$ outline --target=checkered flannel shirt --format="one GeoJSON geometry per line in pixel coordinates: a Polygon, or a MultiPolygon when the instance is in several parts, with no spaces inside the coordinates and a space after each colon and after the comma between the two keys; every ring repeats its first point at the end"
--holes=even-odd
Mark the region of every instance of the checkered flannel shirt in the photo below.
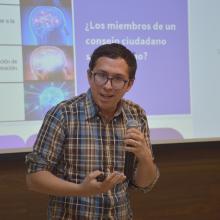
{"type": "MultiPolygon", "coordinates": [[[[33,173],[39,171],[46,170],[63,179],[75,183],[80,184],[89,173],[96,170],[102,170],[106,175],[112,170],[124,172],[125,160],[124,143],[123,139],[127,129],[126,124],[128,119],[136,119],[140,125],[141,130],[145,135],[146,139],[150,146],[149,134],[146,115],[142,109],[137,105],[130,101],[122,100],[120,106],[115,114],[113,119],[108,123],[104,123],[100,118],[98,109],[92,98],[91,92],[89,89],[88,92],[68,100],[62,102],[50,110],[46,115],[36,141],[34,145],[33,152],[26,156],[26,162],[28,169],[28,173],[33,173]]],[[[132,218],[132,213],[127,190],[129,186],[138,187],[131,181],[127,180],[122,183],[117,185],[111,190],[100,195],[84,197],[72,196],[56,196],[50,195],[48,209],[48,219],[63,219],[68,220],[77,219],[81,220],[88,219],[96,220],[101,219],[127,220],[132,218]]],[[[147,188],[138,188],[146,193],[152,188],[157,179],[147,188]]],[[[129,172],[135,173],[135,169],[129,172]]]]}

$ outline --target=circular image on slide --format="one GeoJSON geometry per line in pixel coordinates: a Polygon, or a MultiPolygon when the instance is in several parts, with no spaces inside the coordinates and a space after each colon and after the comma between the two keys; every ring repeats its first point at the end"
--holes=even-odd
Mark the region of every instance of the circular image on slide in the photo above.
{"type": "Polygon", "coordinates": [[[24,87],[25,105],[25,120],[42,120],[47,111],[54,106],[62,101],[70,98],[74,96],[75,94],[75,90],[73,82],[69,81],[64,81],[66,82],[55,82],[57,83],[51,82],[50,83],[42,82],[43,83],[37,82],[29,83],[25,83],[24,87]]]}

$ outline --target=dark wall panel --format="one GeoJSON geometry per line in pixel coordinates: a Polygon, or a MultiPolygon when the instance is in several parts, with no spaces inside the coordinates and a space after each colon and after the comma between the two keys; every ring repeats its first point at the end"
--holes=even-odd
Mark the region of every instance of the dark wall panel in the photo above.
{"type": "MultiPolygon", "coordinates": [[[[148,220],[146,219],[156,220],[220,220],[220,214],[220,142],[207,142],[203,143],[198,143],[154,145],[155,158],[160,170],[161,175],[159,180],[154,189],[150,192],[146,194],[142,194],[137,192],[131,192],[132,203],[134,210],[135,220],[148,220]]],[[[25,172],[24,158],[25,154],[10,154],[8,155],[0,155],[0,219],[5,220],[37,220],[46,219],[47,196],[41,194],[28,191],[25,182],[25,172]]]]}

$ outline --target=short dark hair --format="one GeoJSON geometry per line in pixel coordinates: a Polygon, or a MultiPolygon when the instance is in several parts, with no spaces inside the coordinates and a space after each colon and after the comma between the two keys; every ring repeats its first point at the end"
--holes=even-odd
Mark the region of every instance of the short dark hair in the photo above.
{"type": "Polygon", "coordinates": [[[106,57],[114,59],[119,58],[121,58],[125,60],[128,66],[129,74],[129,79],[135,79],[135,75],[137,67],[137,62],[135,57],[133,53],[128,49],[124,46],[120,44],[114,43],[110,43],[112,44],[106,44],[102,45],[95,49],[92,55],[89,63],[89,67],[90,71],[95,67],[97,60],[101,57],[106,57]]]}

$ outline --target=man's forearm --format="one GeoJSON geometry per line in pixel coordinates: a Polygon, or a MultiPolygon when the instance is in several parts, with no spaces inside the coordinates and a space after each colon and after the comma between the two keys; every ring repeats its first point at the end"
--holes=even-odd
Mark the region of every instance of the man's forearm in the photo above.
{"type": "Polygon", "coordinates": [[[147,158],[143,160],[138,162],[137,167],[136,173],[135,176],[135,184],[140,187],[146,187],[152,184],[157,177],[157,168],[152,159],[147,158]]]}
{"type": "Polygon", "coordinates": [[[74,183],[63,180],[55,176],[51,173],[48,171],[40,171],[35,173],[29,174],[26,177],[26,181],[29,189],[35,191],[43,193],[48,194],[59,196],[78,195],[80,194],[79,185],[74,183]]]}

